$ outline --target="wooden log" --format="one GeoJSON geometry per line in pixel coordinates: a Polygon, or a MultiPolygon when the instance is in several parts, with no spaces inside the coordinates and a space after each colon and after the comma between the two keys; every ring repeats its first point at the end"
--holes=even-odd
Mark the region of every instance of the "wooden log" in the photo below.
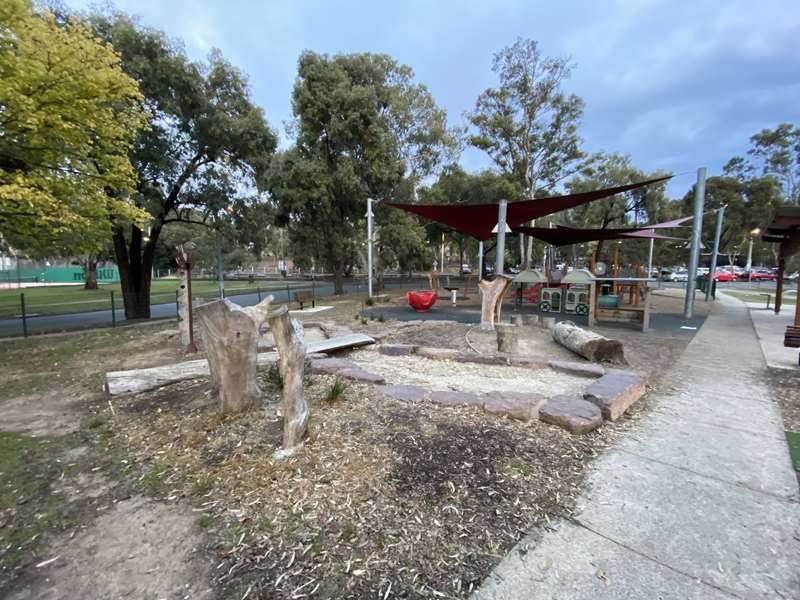
{"type": "Polygon", "coordinates": [[[284,306],[268,315],[269,325],[277,346],[279,357],[279,366],[283,382],[282,399],[282,410],[284,421],[282,446],[273,456],[278,459],[287,458],[296,452],[302,445],[307,432],[309,413],[308,405],[303,394],[303,378],[306,350],[303,342],[302,327],[296,320],[291,318],[287,307],[284,306]]]}
{"type": "Polygon", "coordinates": [[[192,307],[191,276],[191,272],[193,265],[193,257],[190,251],[195,247],[192,242],[177,246],[176,260],[178,267],[179,282],[178,293],[178,319],[181,342],[185,348],[186,352],[193,353],[198,351],[194,339],[192,307]]]}
{"type": "Polygon", "coordinates": [[[518,325],[506,323],[497,323],[495,327],[497,334],[498,351],[504,353],[516,354],[519,350],[519,334],[520,328],[518,325]]]}
{"type": "Polygon", "coordinates": [[[582,329],[570,321],[563,321],[556,324],[552,329],[552,337],[556,342],[587,359],[596,362],[610,362],[626,364],[622,343],[605,337],[589,330],[582,329]]]}
{"type": "Polygon", "coordinates": [[[493,330],[495,323],[500,321],[502,305],[503,300],[508,290],[512,284],[513,278],[501,274],[496,276],[494,280],[490,281],[486,280],[482,280],[477,284],[482,294],[481,317],[481,323],[480,328],[483,330],[493,330]]]}
{"type": "Polygon", "coordinates": [[[200,307],[197,311],[212,382],[219,395],[219,408],[223,414],[244,412],[255,407],[261,395],[257,378],[257,350],[258,330],[252,314],[226,298],[200,307]]]}

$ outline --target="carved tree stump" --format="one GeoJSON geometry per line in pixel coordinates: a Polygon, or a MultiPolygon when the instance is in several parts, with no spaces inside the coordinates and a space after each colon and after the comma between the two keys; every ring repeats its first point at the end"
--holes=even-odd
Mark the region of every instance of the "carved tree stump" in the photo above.
{"type": "Polygon", "coordinates": [[[606,361],[626,364],[622,343],[619,341],[610,339],[589,330],[582,329],[570,321],[563,321],[554,325],[552,329],[552,336],[555,341],[574,352],[594,362],[602,362],[606,361]]]}
{"type": "Polygon", "coordinates": [[[494,326],[497,332],[497,337],[498,351],[505,353],[518,353],[519,347],[519,334],[520,328],[517,324],[502,323],[498,323],[494,326]]]}
{"type": "Polygon", "coordinates": [[[191,272],[194,263],[191,251],[195,245],[189,242],[176,247],[177,251],[176,260],[178,266],[179,276],[178,299],[178,320],[181,342],[188,353],[198,352],[194,340],[192,309],[191,272]]]}
{"type": "Polygon", "coordinates": [[[249,312],[227,299],[223,299],[200,307],[197,311],[212,382],[219,395],[220,409],[221,413],[234,413],[247,411],[255,407],[260,397],[260,391],[257,379],[257,347],[258,331],[255,321],[249,312]]]}
{"type": "Polygon", "coordinates": [[[504,298],[514,279],[503,274],[495,276],[494,281],[482,280],[477,284],[482,294],[481,319],[480,329],[484,330],[493,330],[495,322],[499,322],[501,314],[502,304],[504,298]]]}
{"type": "Polygon", "coordinates": [[[302,326],[295,320],[290,317],[287,306],[283,306],[268,316],[269,325],[279,354],[279,367],[283,382],[282,399],[282,409],[284,421],[282,448],[274,454],[275,458],[282,459],[292,455],[301,447],[307,432],[309,413],[308,405],[303,394],[303,378],[306,351],[303,336],[302,326]]]}

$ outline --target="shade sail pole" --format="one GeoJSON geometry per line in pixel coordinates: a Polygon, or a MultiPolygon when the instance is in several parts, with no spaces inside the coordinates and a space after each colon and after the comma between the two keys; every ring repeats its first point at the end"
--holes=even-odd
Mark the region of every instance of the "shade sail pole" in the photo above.
{"type": "Polygon", "coordinates": [[[689,264],[689,269],[684,310],[684,320],[688,320],[692,318],[693,314],[694,300],[696,285],[697,270],[700,250],[700,240],[702,228],[702,224],[705,190],[706,167],[700,167],[697,172],[697,182],[695,188],[693,223],[689,264]]]}
{"type": "Polygon", "coordinates": [[[478,281],[482,280],[483,271],[484,249],[484,245],[483,241],[479,241],[478,250],[478,266],[477,271],[478,281]]]}
{"type": "Polygon", "coordinates": [[[652,277],[653,257],[654,249],[654,239],[650,237],[649,244],[648,265],[647,278],[652,277]]]}
{"type": "Polygon", "coordinates": [[[721,233],[722,225],[724,217],[724,207],[717,209],[715,235],[714,244],[709,272],[709,282],[706,288],[705,300],[706,302],[710,301],[713,287],[713,281],[716,271],[721,233]]]}
{"type": "Polygon", "coordinates": [[[500,200],[498,207],[497,234],[496,257],[496,263],[495,274],[500,275],[504,273],[504,263],[505,241],[506,224],[507,200],[500,200]]]}

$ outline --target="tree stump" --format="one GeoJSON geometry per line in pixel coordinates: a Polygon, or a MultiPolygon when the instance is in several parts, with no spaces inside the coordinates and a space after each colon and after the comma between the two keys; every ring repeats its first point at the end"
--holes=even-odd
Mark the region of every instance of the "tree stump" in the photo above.
{"type": "Polygon", "coordinates": [[[525,319],[524,315],[520,314],[515,314],[511,316],[511,323],[518,326],[521,326],[525,324],[525,319]]]}
{"type": "Polygon", "coordinates": [[[302,326],[289,316],[288,307],[284,306],[268,315],[269,324],[279,355],[279,368],[283,382],[282,399],[282,409],[284,421],[282,447],[273,454],[276,459],[284,459],[295,453],[302,445],[307,432],[309,413],[308,405],[303,394],[303,377],[306,351],[303,336],[302,326]]]}
{"type": "Polygon", "coordinates": [[[194,339],[192,307],[191,274],[194,262],[191,252],[195,245],[190,242],[176,247],[177,251],[176,260],[178,267],[179,282],[178,293],[178,319],[181,342],[187,353],[198,352],[194,339]]]}
{"type": "Polygon", "coordinates": [[[589,330],[585,330],[577,326],[572,321],[563,321],[556,324],[552,329],[552,337],[558,343],[576,353],[594,362],[612,362],[626,364],[622,343],[619,341],[610,339],[589,330]]]}
{"type": "Polygon", "coordinates": [[[520,328],[518,325],[506,323],[497,323],[495,327],[497,334],[498,351],[505,353],[509,353],[514,354],[518,353],[519,345],[519,334],[520,328]]]}
{"type": "Polygon", "coordinates": [[[203,306],[197,310],[212,383],[219,395],[220,411],[226,414],[244,412],[256,406],[260,397],[260,391],[257,379],[257,350],[258,330],[256,322],[249,312],[227,299],[223,299],[203,306]]]}
{"type": "Polygon", "coordinates": [[[501,314],[502,304],[504,298],[513,281],[513,278],[501,274],[496,276],[493,281],[481,280],[478,285],[482,295],[481,318],[481,323],[480,328],[483,330],[493,330],[495,322],[499,322],[501,314]]]}

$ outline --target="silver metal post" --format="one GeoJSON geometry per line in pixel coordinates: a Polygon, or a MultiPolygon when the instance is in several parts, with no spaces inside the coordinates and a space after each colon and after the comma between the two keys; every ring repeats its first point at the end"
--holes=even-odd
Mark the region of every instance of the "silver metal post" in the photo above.
{"type": "Polygon", "coordinates": [[[222,250],[221,232],[218,230],[215,237],[215,246],[217,262],[219,296],[221,300],[225,297],[224,282],[224,268],[222,250]]]}
{"type": "Polygon", "coordinates": [[[752,279],[751,278],[752,264],[752,258],[753,240],[752,235],[749,239],[748,251],[746,267],[746,270],[748,274],[748,280],[752,279]]]}
{"type": "Polygon", "coordinates": [[[482,277],[483,266],[484,254],[484,245],[483,241],[479,241],[478,252],[478,281],[480,281],[482,277]]]}
{"type": "Polygon", "coordinates": [[[368,296],[373,297],[373,266],[373,257],[372,253],[373,249],[373,223],[372,200],[371,198],[367,198],[367,211],[366,215],[367,219],[367,245],[368,279],[368,296]]]}
{"type": "Polygon", "coordinates": [[[445,254],[444,250],[445,242],[445,235],[446,234],[442,233],[441,240],[440,253],[440,257],[441,261],[439,267],[440,272],[444,273],[445,269],[445,254]]]}
{"type": "Polygon", "coordinates": [[[653,258],[654,248],[654,239],[650,237],[649,244],[648,267],[648,271],[646,277],[648,278],[652,277],[653,258]]]}
{"type": "Polygon", "coordinates": [[[716,269],[722,225],[724,217],[724,207],[720,207],[717,211],[716,220],[715,237],[709,273],[709,281],[706,290],[705,300],[706,302],[710,301],[711,297],[712,288],[714,284],[714,278],[716,269]]]}
{"type": "Polygon", "coordinates": [[[694,298],[696,287],[696,280],[700,249],[700,243],[704,203],[706,168],[701,166],[697,173],[697,182],[695,187],[694,204],[693,224],[689,264],[689,268],[683,319],[688,320],[693,317],[694,298]]]}
{"type": "Polygon", "coordinates": [[[505,234],[506,226],[507,200],[500,200],[498,208],[497,239],[496,250],[496,258],[495,275],[501,275],[504,271],[505,234]]]}

